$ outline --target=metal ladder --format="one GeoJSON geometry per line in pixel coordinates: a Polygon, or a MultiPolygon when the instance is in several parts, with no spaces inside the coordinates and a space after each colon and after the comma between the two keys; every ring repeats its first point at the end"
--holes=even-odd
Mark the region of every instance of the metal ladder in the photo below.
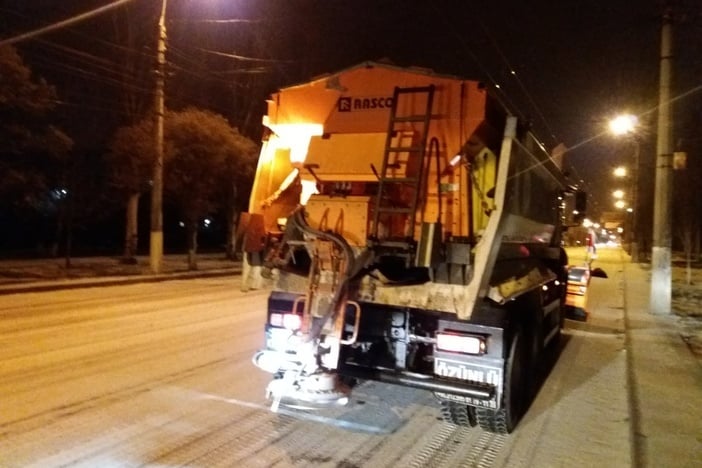
{"type": "Polygon", "coordinates": [[[420,202],[424,179],[426,149],[435,87],[435,85],[421,87],[395,88],[392,103],[381,171],[376,173],[379,183],[374,209],[372,229],[368,244],[387,248],[399,253],[405,253],[410,257],[414,254],[415,244],[413,239],[418,206],[420,202]],[[391,228],[397,223],[404,224],[399,235],[391,228]],[[403,133],[411,136],[411,144],[406,144],[401,137],[403,133]],[[421,107],[420,112],[415,111],[415,107],[421,107]],[[381,230],[381,224],[385,229],[385,234],[381,230]],[[404,113],[410,108],[412,113],[404,113]],[[401,115],[398,110],[404,111],[401,115]]]}

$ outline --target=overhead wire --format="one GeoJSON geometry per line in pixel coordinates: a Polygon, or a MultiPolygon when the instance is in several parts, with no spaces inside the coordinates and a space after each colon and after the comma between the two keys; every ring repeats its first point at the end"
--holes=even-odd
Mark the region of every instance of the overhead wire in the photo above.
{"type": "MultiPolygon", "coordinates": [[[[58,61],[33,53],[34,61],[44,68],[103,85],[151,94],[153,90],[144,88],[141,80],[119,73],[114,63],[84,52],[41,39],[40,35],[63,27],[70,34],[91,40],[90,42],[126,52],[140,54],[155,62],[155,53],[136,50],[105,40],[93,35],[89,36],[69,26],[76,24],[77,22],[105,11],[107,9],[99,9],[47,27],[38,29],[30,34],[19,35],[5,42],[16,42],[21,40],[30,39],[57,50],[68,60],[58,61]]],[[[232,86],[232,81],[223,78],[221,74],[212,74],[202,69],[201,63],[191,59],[189,54],[170,44],[169,51],[168,68],[191,75],[200,80],[205,79],[232,86]]],[[[85,101],[78,103],[65,100],[56,100],[57,104],[74,107],[80,107],[114,113],[121,101],[117,99],[97,99],[95,93],[84,93],[85,101]],[[98,107],[88,103],[94,103],[99,100],[107,107],[98,107]]],[[[185,95],[180,95],[176,90],[169,92],[169,100],[184,104],[185,95]]],[[[260,68],[253,70],[227,70],[226,73],[263,73],[267,70],[260,68]]],[[[204,106],[211,108],[216,106],[209,100],[204,106]]],[[[197,95],[189,95],[187,99],[190,104],[197,95]]],[[[27,18],[17,12],[9,11],[16,16],[27,18]]],[[[124,2],[116,2],[111,6],[119,6],[124,2]]],[[[70,94],[76,97],[76,90],[72,89],[70,94]]],[[[227,110],[219,108],[220,113],[226,114],[227,110]]]]}
{"type": "MultiPolygon", "coordinates": [[[[512,99],[508,96],[494,76],[483,62],[471,48],[467,43],[463,36],[456,31],[453,24],[436,5],[431,4],[435,12],[440,16],[451,33],[457,38],[459,43],[465,52],[474,62],[485,76],[491,83],[495,91],[499,93],[498,99],[506,109],[511,109],[516,112],[519,112],[519,108],[512,99]]],[[[512,66],[506,55],[493,37],[487,30],[483,22],[479,21],[482,30],[492,45],[500,59],[503,61],[510,75],[515,81],[520,89],[551,135],[554,142],[558,143],[558,139],[551,125],[546,118],[540,107],[535,100],[512,66]]],[[[575,166],[570,163],[570,168],[563,168],[567,172],[572,172],[576,183],[589,191],[593,190],[591,184],[584,179],[578,172],[575,166]]],[[[570,152],[573,148],[568,148],[565,152],[570,152]]],[[[550,159],[554,158],[546,151],[550,159]]]]}
{"type": "Polygon", "coordinates": [[[236,54],[217,51],[201,48],[196,49],[205,53],[221,57],[231,58],[240,61],[252,62],[269,63],[295,63],[298,61],[291,60],[269,59],[250,57],[240,55],[236,54]]]}
{"type": "Polygon", "coordinates": [[[38,62],[51,65],[55,69],[71,69],[82,75],[94,77],[97,82],[111,83],[117,80],[123,81],[127,85],[138,85],[138,80],[132,78],[128,75],[121,73],[114,62],[97,57],[56,44],[49,44],[50,47],[54,48],[66,53],[64,57],[70,59],[58,62],[54,54],[49,58],[45,55],[40,55],[38,52],[33,54],[34,62],[38,62]],[[66,62],[70,60],[74,61],[74,65],[70,65],[66,62]],[[99,71],[101,75],[94,73],[94,71],[99,71]]]}
{"type": "MultiPolygon", "coordinates": [[[[62,61],[56,61],[36,53],[32,54],[35,62],[45,68],[75,76],[98,84],[140,92],[149,93],[153,91],[143,87],[143,81],[121,73],[112,61],[66,46],[34,37],[34,41],[60,52],[69,61],[74,61],[74,66],[62,61]]],[[[172,56],[168,61],[168,67],[201,79],[216,81],[231,86],[231,81],[220,77],[220,73],[210,73],[202,69],[201,64],[191,59],[190,55],[176,47],[170,45],[168,54],[172,56]],[[181,61],[187,62],[183,65],[179,65],[181,61]]],[[[140,55],[147,59],[155,61],[155,54],[127,47],[98,37],[90,36],[91,42],[129,53],[140,55]]],[[[120,100],[116,99],[109,102],[104,98],[102,102],[112,106],[98,109],[103,111],[114,112],[119,108],[120,100]]],[[[67,28],[65,31],[80,38],[88,38],[88,35],[72,28],[67,28]]],[[[255,70],[240,70],[239,73],[262,73],[266,71],[259,68],[255,70]]],[[[170,92],[169,99],[182,102],[182,96],[177,96],[175,92],[170,92]]],[[[79,103],[71,103],[65,100],[60,100],[56,102],[74,107],[80,107],[79,103]]],[[[92,93],[83,95],[88,99],[94,102],[96,96],[92,93]]],[[[27,18],[15,12],[11,12],[15,16],[27,18]]],[[[98,108],[85,103],[85,107],[98,108]]],[[[208,101],[207,106],[212,108],[212,103],[208,101]]],[[[63,24],[64,28],[69,25],[63,24]]],[[[226,71],[230,73],[237,71],[226,71]]],[[[219,111],[225,113],[223,109],[219,111]]]]}
{"type": "Polygon", "coordinates": [[[449,32],[455,37],[465,53],[469,56],[492,86],[493,90],[495,91],[494,96],[506,109],[510,109],[515,112],[518,111],[518,107],[510,97],[505,93],[497,79],[493,75],[487,68],[482,61],[467,43],[463,35],[459,34],[455,29],[453,24],[446,16],[443,10],[438,7],[434,2],[429,2],[430,6],[441,19],[448,28],[449,32]]]}
{"type": "Polygon", "coordinates": [[[493,47],[506,66],[510,74],[531,105],[550,134],[555,144],[559,143],[554,130],[546,118],[540,107],[522,81],[520,77],[493,36],[482,21],[478,19],[480,25],[483,32],[490,41],[493,47]]]}
{"type": "Polygon", "coordinates": [[[115,2],[72,17],[35,30],[24,33],[5,39],[0,39],[0,46],[11,45],[26,40],[35,38],[41,35],[71,26],[80,22],[94,17],[132,1],[133,0],[116,0],[115,2]]]}

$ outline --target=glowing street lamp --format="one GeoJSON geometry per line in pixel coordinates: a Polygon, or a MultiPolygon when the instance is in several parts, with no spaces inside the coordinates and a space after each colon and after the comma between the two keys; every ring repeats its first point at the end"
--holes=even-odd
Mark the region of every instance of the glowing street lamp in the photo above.
{"type": "Polygon", "coordinates": [[[609,128],[612,133],[617,136],[620,136],[634,133],[638,124],[638,119],[635,115],[629,114],[622,114],[610,120],[609,124],[609,128]]]}
{"type": "Polygon", "coordinates": [[[622,190],[615,190],[613,193],[613,197],[617,199],[623,199],[624,197],[624,191],[622,190]]]}
{"type": "Polygon", "coordinates": [[[614,204],[615,207],[619,209],[624,209],[626,206],[626,202],[622,200],[617,200],[614,204]]]}
{"type": "MultiPolygon", "coordinates": [[[[630,178],[632,187],[630,199],[632,207],[631,228],[628,233],[630,241],[630,251],[632,262],[639,262],[638,242],[639,238],[639,232],[636,213],[632,211],[637,208],[639,183],[638,176],[639,172],[640,144],[637,134],[639,125],[638,117],[632,114],[622,114],[609,121],[609,129],[612,134],[618,137],[628,137],[634,144],[634,150],[632,174],[630,178]]],[[[627,171],[625,167],[619,167],[614,170],[614,175],[618,177],[627,177],[627,171]]]]}
{"type": "Polygon", "coordinates": [[[626,167],[620,166],[616,168],[615,168],[613,172],[613,175],[616,177],[626,177],[627,175],[627,171],[626,167]]]}

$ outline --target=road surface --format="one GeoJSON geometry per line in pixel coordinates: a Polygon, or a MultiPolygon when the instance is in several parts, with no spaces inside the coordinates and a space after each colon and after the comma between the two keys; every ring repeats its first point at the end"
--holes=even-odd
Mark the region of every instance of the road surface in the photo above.
{"type": "Polygon", "coordinates": [[[599,262],[609,273],[609,280],[594,280],[590,301],[591,320],[586,324],[569,323],[564,335],[562,353],[516,433],[506,436],[489,434],[477,428],[461,428],[440,422],[432,395],[424,391],[367,382],[357,388],[348,407],[309,413],[293,411],[271,412],[263,394],[269,376],[253,366],[249,359],[261,344],[266,293],[261,291],[239,292],[239,277],[180,280],[157,283],[7,295],[0,302],[0,467],[134,467],[138,466],[237,467],[323,466],[328,467],[440,467],[632,466],[631,432],[637,419],[631,414],[627,370],[621,266],[616,258],[599,262]]]}

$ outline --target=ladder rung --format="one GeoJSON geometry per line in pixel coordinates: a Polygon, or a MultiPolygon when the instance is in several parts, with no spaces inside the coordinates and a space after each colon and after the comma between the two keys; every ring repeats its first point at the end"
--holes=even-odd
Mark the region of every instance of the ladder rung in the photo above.
{"type": "Polygon", "coordinates": [[[415,242],[411,240],[384,239],[376,239],[373,244],[389,248],[397,248],[401,249],[408,250],[414,246],[415,242]]]}
{"type": "Polygon", "coordinates": [[[385,207],[381,205],[382,206],[378,209],[379,213],[391,213],[402,214],[414,212],[412,208],[404,207],[385,207]]]}
{"type": "Polygon", "coordinates": [[[430,116],[424,115],[411,115],[413,116],[408,116],[396,117],[391,120],[394,122],[423,122],[427,120],[430,116]]]}
{"type": "Polygon", "coordinates": [[[420,87],[418,87],[396,88],[396,93],[399,94],[410,94],[415,93],[424,92],[428,93],[433,91],[436,88],[432,85],[428,86],[420,87]]]}
{"type": "Polygon", "coordinates": [[[390,177],[382,177],[379,179],[382,183],[386,184],[391,183],[414,183],[418,182],[419,179],[415,177],[414,178],[410,177],[396,177],[398,178],[390,177]]]}
{"type": "MultiPolygon", "coordinates": [[[[383,168],[380,175],[374,168],[374,173],[379,181],[378,192],[375,203],[373,230],[369,238],[369,247],[377,241],[381,248],[401,249],[403,255],[407,255],[409,260],[416,245],[412,239],[414,228],[419,204],[420,193],[424,179],[426,143],[432,118],[436,117],[432,113],[435,85],[405,88],[395,87],[393,101],[389,119],[388,132],[383,157],[383,168]],[[381,217],[385,216],[392,220],[394,215],[404,215],[405,219],[404,238],[393,237],[380,240],[378,236],[381,217]],[[411,189],[412,200],[408,206],[400,207],[389,201],[394,188],[411,189]],[[418,173],[413,177],[390,177],[393,173],[392,169],[409,168],[414,163],[418,164],[418,173]],[[414,94],[418,96],[418,102],[408,101],[405,96],[414,94]],[[424,101],[426,109],[422,112],[414,106],[424,101]],[[411,123],[412,139],[408,139],[408,126],[401,123],[411,123]],[[400,105],[401,101],[406,101],[410,108],[400,105]],[[404,109],[404,115],[397,115],[399,109],[404,109]],[[394,139],[399,133],[401,139],[394,139]],[[426,96],[419,96],[420,92],[426,96]],[[401,155],[406,152],[407,156],[401,155]]],[[[389,229],[393,233],[400,229],[389,229]]]]}
{"type": "Polygon", "coordinates": [[[423,151],[424,148],[421,146],[409,146],[405,147],[389,147],[385,150],[388,152],[419,152],[423,151]]]}

